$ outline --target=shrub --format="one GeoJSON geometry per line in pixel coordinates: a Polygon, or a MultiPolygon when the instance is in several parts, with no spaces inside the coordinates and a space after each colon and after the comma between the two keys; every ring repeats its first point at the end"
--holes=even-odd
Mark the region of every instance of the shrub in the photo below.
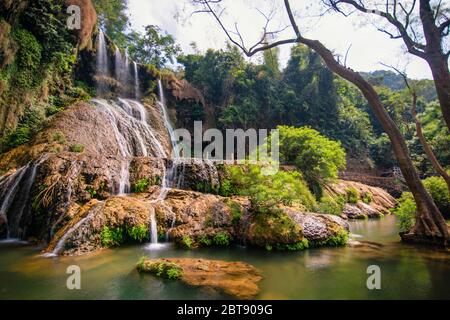
{"type": "Polygon", "coordinates": [[[141,242],[150,238],[150,233],[148,227],[144,225],[140,225],[138,226],[134,226],[130,228],[127,229],[127,234],[128,232],[129,237],[136,241],[141,242]]]}
{"type": "Polygon", "coordinates": [[[81,144],[73,144],[75,145],[71,145],[69,149],[71,151],[69,152],[79,153],[83,153],[85,149],[85,146],[81,144]]]}
{"type": "Polygon", "coordinates": [[[111,228],[107,226],[104,226],[100,235],[101,242],[104,247],[108,247],[117,246],[121,245],[124,241],[124,234],[123,229],[119,227],[115,228],[111,228]]]}
{"type": "Polygon", "coordinates": [[[354,204],[356,204],[359,200],[360,196],[359,191],[355,188],[352,187],[352,188],[347,189],[346,193],[347,199],[347,203],[354,204]]]}
{"type": "Polygon", "coordinates": [[[345,204],[345,199],[341,196],[339,196],[335,199],[331,197],[323,197],[320,202],[318,206],[318,212],[326,214],[341,215],[345,204]]]}
{"type": "Polygon", "coordinates": [[[133,192],[136,193],[141,193],[145,191],[148,187],[150,184],[150,182],[148,178],[144,178],[136,182],[136,183],[133,187],[133,192]]]}
{"type": "Polygon", "coordinates": [[[373,197],[371,193],[367,192],[364,192],[362,196],[361,197],[361,198],[364,203],[369,204],[373,201],[373,197]]]}
{"type": "Polygon", "coordinates": [[[448,216],[450,215],[450,196],[449,191],[447,185],[445,181],[442,177],[429,177],[423,181],[425,187],[429,193],[430,193],[439,209],[443,215],[448,216]]]}
{"type": "Polygon", "coordinates": [[[412,195],[410,192],[404,192],[400,198],[396,207],[391,211],[398,217],[398,221],[399,227],[401,232],[406,232],[410,231],[413,226],[415,222],[416,204],[412,195]]]}
{"type": "Polygon", "coordinates": [[[213,241],[214,245],[219,246],[228,246],[230,243],[229,235],[225,232],[219,232],[214,236],[213,241]]]}
{"type": "Polygon", "coordinates": [[[186,249],[192,249],[193,247],[194,242],[193,241],[189,235],[186,235],[182,237],[181,242],[181,246],[186,249]]]}
{"type": "Polygon", "coordinates": [[[268,212],[281,205],[289,206],[294,205],[306,210],[313,210],[316,205],[315,197],[313,196],[304,182],[300,173],[296,171],[289,172],[285,171],[280,171],[272,175],[263,175],[261,167],[255,165],[251,165],[245,168],[239,167],[231,167],[227,169],[232,183],[240,195],[250,197],[253,209],[258,212],[268,212]]]}
{"type": "Polygon", "coordinates": [[[198,241],[201,245],[206,246],[211,246],[212,244],[212,240],[207,237],[206,235],[203,235],[199,237],[198,241]]]}
{"type": "Polygon", "coordinates": [[[227,179],[223,179],[221,182],[219,189],[218,194],[224,197],[227,197],[232,196],[238,194],[238,192],[231,181],[227,179]]]}

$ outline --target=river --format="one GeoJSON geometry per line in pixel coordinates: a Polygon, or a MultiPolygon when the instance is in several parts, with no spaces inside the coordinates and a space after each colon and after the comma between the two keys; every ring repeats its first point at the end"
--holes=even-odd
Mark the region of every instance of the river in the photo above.
{"type": "Polygon", "coordinates": [[[387,217],[380,220],[351,222],[351,231],[359,241],[363,240],[374,241],[384,245],[380,249],[360,248],[330,248],[312,249],[300,252],[271,252],[241,247],[233,247],[225,249],[213,248],[188,251],[177,249],[170,245],[161,246],[158,250],[150,250],[148,245],[128,246],[79,257],[67,257],[43,258],[40,252],[41,248],[19,244],[0,244],[0,299],[209,299],[230,298],[210,289],[189,287],[175,281],[162,281],[151,276],[139,274],[135,269],[135,265],[142,256],[155,257],[194,257],[248,262],[261,270],[264,278],[259,284],[261,292],[256,299],[450,299],[450,252],[401,244],[399,240],[395,217],[387,217]],[[67,290],[66,285],[66,268],[72,264],[81,267],[81,290],[67,290]],[[381,290],[368,290],[366,286],[367,268],[371,265],[378,265],[381,269],[381,290]]]}

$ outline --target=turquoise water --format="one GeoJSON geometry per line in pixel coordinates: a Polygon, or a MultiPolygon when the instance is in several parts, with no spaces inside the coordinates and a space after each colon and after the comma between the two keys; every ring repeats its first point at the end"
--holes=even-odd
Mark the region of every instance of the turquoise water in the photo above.
{"type": "Polygon", "coordinates": [[[195,288],[186,286],[178,282],[162,281],[151,276],[138,274],[134,267],[141,256],[158,257],[194,257],[248,262],[261,270],[264,278],[259,284],[261,292],[256,299],[450,299],[450,255],[449,251],[433,250],[400,244],[394,216],[377,221],[361,221],[351,222],[351,232],[356,235],[356,240],[369,240],[385,244],[381,249],[335,248],[313,249],[301,252],[271,252],[240,247],[234,247],[226,249],[205,249],[186,251],[177,249],[170,245],[164,246],[158,250],[150,250],[147,245],[124,247],[79,257],[43,258],[38,247],[7,244],[0,245],[0,299],[207,299],[230,298],[209,288],[195,288]],[[78,265],[81,269],[81,290],[68,290],[66,286],[66,268],[71,265],[78,265]],[[371,265],[378,265],[381,269],[381,290],[369,291],[366,286],[367,268],[371,265]]]}

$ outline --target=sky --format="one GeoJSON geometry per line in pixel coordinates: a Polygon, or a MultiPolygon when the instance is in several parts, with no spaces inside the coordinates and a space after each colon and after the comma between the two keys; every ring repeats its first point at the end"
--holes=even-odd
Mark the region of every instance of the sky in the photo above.
{"type": "MultiPolygon", "coordinates": [[[[383,69],[389,69],[382,64],[393,66],[399,69],[405,70],[410,78],[420,79],[425,78],[431,79],[431,73],[428,66],[424,61],[405,52],[403,41],[399,39],[393,40],[387,35],[377,30],[372,24],[361,24],[361,16],[355,15],[348,17],[335,13],[327,14],[321,17],[313,16],[319,9],[313,5],[307,4],[318,1],[290,1],[303,35],[307,37],[319,40],[338,55],[345,57],[347,51],[347,66],[358,71],[371,71],[383,69]]],[[[213,17],[208,14],[202,13],[193,14],[195,9],[188,0],[128,0],[129,12],[132,28],[138,31],[143,31],[145,25],[157,25],[162,29],[173,35],[185,53],[193,53],[190,43],[195,42],[200,51],[205,51],[209,48],[220,49],[226,47],[227,37],[213,17]]],[[[282,6],[284,1],[252,0],[225,0],[226,9],[223,13],[222,19],[228,30],[235,30],[236,24],[248,48],[260,39],[265,21],[263,14],[268,15],[272,12],[274,17],[268,27],[271,30],[285,30],[277,35],[281,38],[293,38],[293,32],[291,28],[284,29],[288,26],[288,18],[282,6]]],[[[290,46],[286,45],[280,48],[280,62],[283,67],[289,58],[290,46]]],[[[251,58],[251,60],[257,62],[260,56],[251,58]]]]}

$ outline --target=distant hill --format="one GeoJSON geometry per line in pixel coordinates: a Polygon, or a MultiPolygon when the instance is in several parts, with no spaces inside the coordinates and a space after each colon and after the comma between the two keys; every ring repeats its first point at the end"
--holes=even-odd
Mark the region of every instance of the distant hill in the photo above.
{"type": "MultiPolygon", "coordinates": [[[[385,86],[394,91],[399,91],[405,89],[406,87],[404,80],[402,76],[392,71],[386,70],[378,70],[371,72],[360,72],[361,75],[373,85],[381,86],[385,86]]],[[[437,99],[437,96],[433,80],[424,79],[420,80],[414,80],[410,79],[410,83],[418,82],[418,95],[421,96],[428,102],[432,101],[437,99]]]]}

